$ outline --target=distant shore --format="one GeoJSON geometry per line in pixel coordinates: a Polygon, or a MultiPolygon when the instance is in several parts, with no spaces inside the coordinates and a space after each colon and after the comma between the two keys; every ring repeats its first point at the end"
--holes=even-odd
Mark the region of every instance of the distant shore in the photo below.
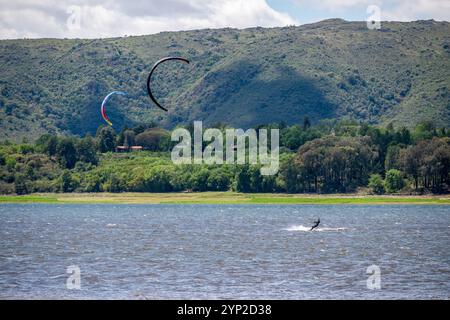
{"type": "Polygon", "coordinates": [[[307,194],[281,194],[267,193],[251,194],[231,192],[193,192],[191,193],[54,193],[48,194],[44,193],[19,196],[11,195],[6,195],[0,196],[0,204],[13,203],[23,203],[88,204],[315,204],[356,204],[373,205],[388,204],[392,205],[399,204],[419,204],[450,205],[450,195],[411,196],[405,195],[382,195],[334,194],[325,195],[307,194]]]}

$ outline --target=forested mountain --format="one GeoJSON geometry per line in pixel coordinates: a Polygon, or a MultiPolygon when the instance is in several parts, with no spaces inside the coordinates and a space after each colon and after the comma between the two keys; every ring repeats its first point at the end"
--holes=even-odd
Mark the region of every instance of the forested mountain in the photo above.
{"type": "Polygon", "coordinates": [[[450,124],[450,23],[433,21],[399,22],[383,22],[381,30],[369,30],[364,22],[350,22],[334,19],[297,27],[203,30],[180,32],[167,32],[154,35],[90,40],[72,39],[0,40],[0,134],[3,139],[18,140],[24,138],[33,139],[44,133],[84,134],[94,132],[103,121],[100,114],[100,104],[105,95],[112,90],[128,91],[128,97],[114,97],[107,109],[116,130],[122,127],[152,122],[167,128],[201,119],[208,124],[219,122],[238,127],[245,127],[274,122],[299,123],[307,116],[314,122],[328,118],[351,118],[359,121],[382,124],[393,123],[394,127],[412,126],[423,121],[433,121],[438,127],[450,124]],[[150,103],[146,91],[146,78],[153,63],[160,58],[168,55],[183,56],[192,61],[189,65],[171,61],[160,67],[155,75],[155,93],[170,110],[167,114],[150,103]]]}

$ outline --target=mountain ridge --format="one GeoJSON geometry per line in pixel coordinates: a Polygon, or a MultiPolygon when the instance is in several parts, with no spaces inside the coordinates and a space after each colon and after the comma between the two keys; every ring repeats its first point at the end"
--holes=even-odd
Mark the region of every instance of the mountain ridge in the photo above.
{"type": "Polygon", "coordinates": [[[202,119],[208,126],[217,122],[243,127],[273,122],[299,123],[306,116],[313,120],[350,118],[364,122],[410,127],[422,121],[432,121],[438,126],[447,126],[450,122],[450,23],[427,20],[411,22],[382,22],[382,30],[369,30],[364,22],[350,22],[339,19],[329,19],[317,23],[279,28],[211,29],[160,33],[155,35],[97,39],[50,39],[0,40],[0,123],[1,135],[8,139],[34,138],[45,132],[83,135],[94,132],[103,122],[99,112],[102,99],[109,91],[122,90],[129,92],[127,98],[114,100],[107,108],[115,128],[151,122],[168,128],[202,119]],[[171,55],[183,56],[192,61],[188,66],[172,62],[162,65],[155,74],[155,94],[170,109],[167,114],[152,105],[146,93],[145,80],[152,64],[161,57],[171,55]]]}

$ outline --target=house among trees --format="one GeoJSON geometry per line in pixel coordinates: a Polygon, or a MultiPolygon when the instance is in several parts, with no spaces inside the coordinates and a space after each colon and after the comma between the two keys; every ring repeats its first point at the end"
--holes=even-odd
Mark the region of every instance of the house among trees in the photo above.
{"type": "Polygon", "coordinates": [[[141,146],[128,146],[124,145],[126,146],[117,146],[115,150],[117,152],[125,152],[142,151],[143,149],[143,147],[141,146]]]}

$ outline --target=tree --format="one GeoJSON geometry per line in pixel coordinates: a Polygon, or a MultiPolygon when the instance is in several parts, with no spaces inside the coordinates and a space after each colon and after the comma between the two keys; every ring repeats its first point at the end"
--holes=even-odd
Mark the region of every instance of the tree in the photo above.
{"type": "Polygon", "coordinates": [[[60,190],[63,192],[72,192],[76,190],[76,189],[79,185],[79,181],[73,178],[73,177],[69,170],[65,170],[61,175],[59,180],[60,184],[60,190]]]}
{"type": "Polygon", "coordinates": [[[423,121],[414,128],[413,133],[414,141],[417,142],[421,140],[427,139],[431,139],[435,133],[436,128],[433,122],[431,121],[423,121]]]}
{"type": "Polygon", "coordinates": [[[303,129],[306,130],[310,128],[311,127],[311,123],[309,117],[307,116],[305,116],[303,123],[303,129]]]}
{"type": "Polygon", "coordinates": [[[401,141],[398,141],[403,144],[408,145],[411,143],[411,136],[410,132],[407,128],[403,127],[400,132],[401,136],[401,141]]]}
{"type": "Polygon", "coordinates": [[[261,192],[274,192],[277,190],[276,177],[277,176],[271,175],[269,176],[263,176],[262,179],[261,188],[261,192]]]}
{"type": "Polygon", "coordinates": [[[392,170],[387,171],[385,181],[385,190],[389,193],[394,193],[402,189],[405,185],[402,172],[398,170],[394,169],[390,169],[392,170]]]}
{"type": "Polygon", "coordinates": [[[396,145],[392,145],[388,147],[385,160],[385,170],[396,169],[400,169],[401,165],[400,160],[400,150],[401,150],[400,146],[396,145]]]}
{"type": "Polygon", "coordinates": [[[58,142],[56,154],[58,160],[61,165],[65,168],[70,169],[74,167],[76,162],[77,162],[77,154],[75,146],[72,138],[63,138],[58,142]]]}
{"type": "Polygon", "coordinates": [[[293,125],[295,126],[288,127],[282,130],[280,140],[281,138],[281,146],[284,146],[290,149],[290,150],[297,151],[300,146],[307,142],[317,138],[321,137],[321,134],[316,130],[311,129],[307,130],[303,130],[299,125],[293,125]]]}
{"type": "Polygon", "coordinates": [[[109,152],[114,150],[116,145],[115,144],[115,133],[114,131],[111,127],[103,126],[98,129],[96,137],[97,137],[98,149],[101,153],[109,152]]]}
{"type": "Polygon", "coordinates": [[[97,154],[96,153],[96,147],[94,139],[90,136],[86,136],[85,138],[81,139],[77,142],[76,147],[78,158],[78,160],[86,163],[90,163],[96,165],[98,162],[97,154]]]}
{"type": "Polygon", "coordinates": [[[431,187],[433,192],[438,193],[444,192],[448,191],[449,184],[450,162],[450,139],[440,139],[434,138],[431,145],[432,153],[431,157],[429,157],[424,161],[429,161],[428,164],[431,168],[430,169],[430,175],[429,180],[431,180],[431,187]]]}
{"type": "Polygon", "coordinates": [[[20,175],[16,175],[15,180],[15,190],[16,194],[21,195],[27,194],[28,192],[28,190],[25,177],[23,175],[19,174],[20,175]]]}
{"type": "Polygon", "coordinates": [[[139,125],[132,130],[135,132],[136,136],[137,135],[147,130],[147,129],[154,128],[156,126],[155,123],[152,122],[148,124],[143,124],[139,125]]]}
{"type": "Polygon", "coordinates": [[[224,172],[221,170],[217,169],[215,170],[211,170],[208,177],[207,182],[207,186],[208,190],[217,191],[226,191],[229,189],[230,185],[230,179],[228,175],[224,172]]]}
{"type": "Polygon", "coordinates": [[[420,156],[418,148],[414,147],[409,147],[409,148],[402,150],[400,154],[401,162],[403,171],[408,175],[412,177],[414,180],[415,189],[418,190],[419,186],[419,178],[420,160],[420,156]]]}
{"type": "Polygon", "coordinates": [[[171,179],[173,175],[172,169],[167,166],[158,166],[151,169],[144,173],[144,179],[143,183],[144,189],[143,191],[152,192],[167,192],[172,191],[171,179]]]}
{"type": "Polygon", "coordinates": [[[295,193],[306,190],[304,186],[299,186],[301,181],[297,178],[300,176],[300,172],[301,168],[290,159],[286,163],[282,164],[280,172],[282,179],[282,188],[289,193],[295,193]]]}
{"type": "Polygon", "coordinates": [[[120,131],[117,136],[117,142],[116,140],[117,145],[123,145],[124,141],[124,132],[128,130],[129,130],[128,126],[125,125],[120,131]]]}
{"type": "Polygon", "coordinates": [[[420,186],[426,189],[431,190],[434,192],[442,192],[448,189],[450,180],[449,176],[450,168],[450,139],[445,137],[441,138],[433,137],[435,138],[421,140],[415,145],[403,150],[400,155],[402,168],[406,174],[414,179],[416,191],[420,186]]]}
{"type": "Polygon", "coordinates": [[[191,178],[192,190],[195,191],[206,191],[208,187],[209,170],[206,168],[201,168],[201,169],[197,171],[193,174],[191,178]]]}
{"type": "Polygon", "coordinates": [[[55,136],[48,134],[44,134],[36,141],[36,145],[40,151],[47,154],[51,156],[53,156],[56,154],[58,142],[58,138],[55,136]]]}
{"type": "Polygon", "coordinates": [[[127,147],[132,146],[135,144],[135,138],[136,134],[135,131],[126,127],[122,129],[117,138],[117,144],[127,146],[127,147]]]}
{"type": "Polygon", "coordinates": [[[88,192],[98,192],[102,191],[101,186],[101,179],[100,175],[89,172],[84,176],[83,187],[83,191],[88,192]]]}
{"type": "Polygon", "coordinates": [[[248,172],[250,179],[250,190],[248,191],[255,192],[260,192],[262,191],[263,177],[260,172],[260,167],[258,166],[250,166],[248,170],[248,172]]]}
{"type": "Polygon", "coordinates": [[[113,172],[111,173],[110,173],[107,179],[103,185],[102,184],[102,189],[107,192],[112,192],[114,193],[121,192],[125,191],[125,182],[117,173],[113,172]]]}
{"type": "Polygon", "coordinates": [[[125,130],[123,134],[124,138],[123,145],[129,147],[135,145],[135,136],[136,136],[133,130],[125,130]]]}
{"type": "Polygon", "coordinates": [[[249,166],[247,165],[243,165],[238,172],[236,178],[236,191],[241,192],[250,192],[251,190],[250,177],[249,170],[249,166]]]}
{"type": "Polygon", "coordinates": [[[328,136],[305,143],[300,147],[294,160],[295,165],[302,181],[299,191],[304,192],[346,192],[354,189],[359,186],[366,186],[369,175],[373,168],[378,155],[377,149],[373,145],[370,137],[347,137],[328,136]]]}
{"type": "Polygon", "coordinates": [[[168,143],[170,140],[170,136],[167,131],[160,128],[153,128],[145,131],[141,133],[136,136],[136,144],[142,146],[144,149],[154,151],[161,151],[167,149],[168,143]]]}
{"type": "Polygon", "coordinates": [[[385,191],[384,186],[384,182],[380,174],[372,174],[369,179],[368,187],[371,189],[372,193],[377,194],[383,194],[385,191]]]}

